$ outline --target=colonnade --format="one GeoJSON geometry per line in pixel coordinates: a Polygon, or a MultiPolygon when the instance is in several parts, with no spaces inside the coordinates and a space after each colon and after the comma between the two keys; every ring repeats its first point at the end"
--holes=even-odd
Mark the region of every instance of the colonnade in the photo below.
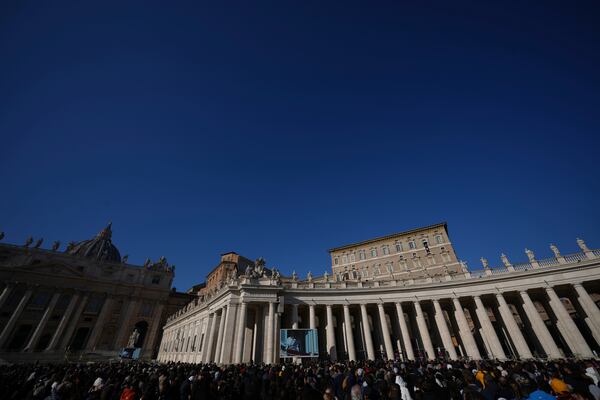
{"type": "MultiPolygon", "coordinates": [[[[142,300],[131,296],[115,296],[105,293],[97,293],[76,289],[67,289],[25,284],[7,281],[0,293],[0,309],[8,306],[7,301],[11,298],[12,309],[8,318],[0,329],[0,352],[43,353],[63,353],[69,348],[78,329],[82,327],[87,329],[81,341],[81,347],[75,350],[90,353],[98,351],[102,336],[115,313],[119,314],[119,320],[112,337],[110,346],[101,350],[110,351],[112,356],[116,356],[117,351],[125,346],[140,312],[142,300]],[[41,304],[34,304],[36,296],[41,293],[47,294],[49,299],[41,304]],[[97,309],[87,310],[93,297],[100,299],[97,309]],[[30,327],[27,331],[18,332],[21,326],[30,327]],[[11,346],[18,335],[19,346],[11,346]],[[117,307],[117,302],[121,302],[123,307],[117,307]]],[[[160,327],[160,316],[164,307],[162,302],[156,300],[153,304],[152,315],[148,316],[149,324],[142,351],[147,353],[152,351],[152,345],[160,327]]]]}
{"type": "Polygon", "coordinates": [[[191,318],[167,325],[159,356],[160,361],[214,362],[223,364],[256,361],[271,363],[279,362],[279,328],[309,328],[318,330],[320,357],[332,360],[388,359],[397,358],[406,360],[442,358],[496,359],[548,357],[555,358],[569,356],[593,358],[600,344],[600,311],[586,288],[580,282],[569,285],[562,285],[556,289],[551,286],[536,288],[434,297],[399,297],[397,301],[369,296],[349,296],[344,303],[327,303],[327,299],[316,296],[310,301],[303,301],[293,296],[281,296],[282,302],[246,302],[243,297],[231,300],[218,309],[200,313],[200,318],[191,318]],[[574,319],[556,291],[567,292],[585,323],[584,327],[574,319]],[[193,336],[203,344],[190,352],[189,340],[193,336]]]}

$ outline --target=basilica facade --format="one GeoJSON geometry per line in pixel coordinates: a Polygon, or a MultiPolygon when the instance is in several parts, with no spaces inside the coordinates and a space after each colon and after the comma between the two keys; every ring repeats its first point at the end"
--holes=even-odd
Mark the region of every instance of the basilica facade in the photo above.
{"type": "Polygon", "coordinates": [[[43,240],[30,238],[22,245],[0,243],[0,359],[12,362],[116,359],[123,348],[137,349],[136,355],[143,359],[155,358],[166,318],[194,298],[188,294],[174,292],[171,287],[175,269],[164,257],[155,262],[148,261],[142,266],[129,264],[127,256],[122,256],[112,241],[112,229],[110,224],[91,239],[70,243],[61,251],[59,242],[54,242],[49,249],[43,247],[43,240]]]}
{"type": "Polygon", "coordinates": [[[254,262],[235,253],[225,253],[205,284],[197,285],[196,298],[168,318],[164,326],[158,354],[158,361],[235,363],[252,362],[279,363],[279,329],[309,328],[318,330],[319,358],[332,360],[397,359],[405,360],[442,358],[451,359],[469,359],[592,358],[600,354],[600,250],[589,249],[583,240],[577,238],[578,252],[563,255],[554,244],[550,246],[551,256],[538,259],[532,251],[525,249],[524,260],[513,264],[504,253],[500,257],[501,265],[492,266],[485,257],[481,259],[483,269],[472,270],[459,260],[452,245],[446,223],[434,225],[330,249],[332,269],[319,276],[308,275],[301,278],[294,272],[285,277],[275,268],[268,268],[262,258],[254,262]]]}

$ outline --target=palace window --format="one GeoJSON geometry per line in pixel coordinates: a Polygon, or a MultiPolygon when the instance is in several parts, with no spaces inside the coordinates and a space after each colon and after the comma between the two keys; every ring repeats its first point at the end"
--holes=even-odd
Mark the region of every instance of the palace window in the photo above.
{"type": "Polygon", "coordinates": [[[440,235],[436,235],[435,238],[437,244],[442,244],[443,242],[442,236],[440,235]]]}
{"type": "Polygon", "coordinates": [[[348,262],[348,259],[346,255],[343,255],[342,259],[342,263],[345,264],[348,262]]]}
{"type": "Polygon", "coordinates": [[[389,253],[389,247],[388,245],[384,245],[383,247],[382,245],[382,252],[384,255],[388,255],[389,253]]]}
{"type": "Polygon", "coordinates": [[[160,275],[154,275],[152,278],[152,284],[159,284],[160,282],[160,275]]]}
{"type": "Polygon", "coordinates": [[[339,259],[340,258],[336,257],[334,259],[334,264],[337,265],[338,265],[339,261],[339,259]]]}
{"type": "Polygon", "coordinates": [[[380,275],[381,273],[380,265],[379,264],[375,266],[375,270],[374,275],[380,275]]]}
{"type": "Polygon", "coordinates": [[[398,241],[396,241],[395,246],[397,252],[402,252],[403,250],[402,243],[398,241]]]}
{"type": "Polygon", "coordinates": [[[355,255],[356,254],[352,253],[350,255],[350,262],[355,262],[355,255]]]}
{"type": "Polygon", "coordinates": [[[376,248],[372,248],[371,251],[371,257],[377,257],[377,250],[376,248]]]}
{"type": "Polygon", "coordinates": [[[409,241],[409,248],[412,249],[416,249],[416,244],[414,240],[410,240],[412,241],[409,241]]]}
{"type": "Polygon", "coordinates": [[[365,260],[366,258],[366,254],[365,250],[360,250],[359,253],[359,259],[361,260],[365,260]]]}
{"type": "Polygon", "coordinates": [[[422,242],[423,246],[425,249],[428,255],[430,252],[430,251],[427,239],[423,239],[422,242]]]}

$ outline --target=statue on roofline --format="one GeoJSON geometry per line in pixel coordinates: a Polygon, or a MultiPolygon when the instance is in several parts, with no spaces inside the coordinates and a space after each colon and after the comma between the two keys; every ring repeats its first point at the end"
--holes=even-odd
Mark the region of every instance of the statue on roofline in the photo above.
{"type": "Polygon", "coordinates": [[[531,262],[535,261],[535,257],[534,252],[526,248],[525,251],[526,254],[529,260],[529,262],[531,262]]]}
{"type": "Polygon", "coordinates": [[[556,258],[559,258],[561,255],[558,248],[554,244],[550,244],[550,249],[551,249],[553,253],[556,258]]]}

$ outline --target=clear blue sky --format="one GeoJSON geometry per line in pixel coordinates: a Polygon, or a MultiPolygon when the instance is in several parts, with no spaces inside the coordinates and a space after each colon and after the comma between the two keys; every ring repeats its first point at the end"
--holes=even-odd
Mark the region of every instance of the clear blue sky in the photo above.
{"type": "Polygon", "coordinates": [[[525,259],[524,247],[532,248],[539,258],[550,256],[549,243],[554,241],[564,253],[576,251],[575,237],[583,237],[591,247],[600,247],[599,167],[600,143],[600,12],[598,2],[466,2],[324,2],[320,1],[226,2],[28,2],[11,0],[0,5],[0,230],[6,231],[6,242],[22,243],[28,235],[65,242],[93,237],[109,220],[113,222],[115,245],[135,263],[164,255],[177,266],[176,286],[182,290],[200,281],[217,262],[220,253],[233,250],[250,258],[262,257],[285,273],[321,273],[329,267],[328,247],[447,220],[458,256],[479,269],[479,257],[486,256],[496,266],[503,251],[514,261],[525,259]]]}

